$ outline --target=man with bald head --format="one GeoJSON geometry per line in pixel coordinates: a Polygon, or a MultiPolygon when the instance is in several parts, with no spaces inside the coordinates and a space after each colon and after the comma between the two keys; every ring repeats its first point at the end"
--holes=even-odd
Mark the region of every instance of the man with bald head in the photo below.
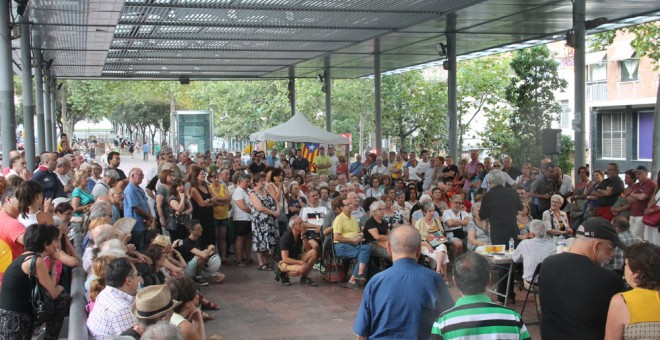
{"type": "Polygon", "coordinates": [[[366,286],[359,311],[353,329],[358,339],[377,338],[397,338],[412,339],[429,338],[434,321],[440,314],[455,305],[441,276],[434,272],[417,264],[417,260],[421,253],[421,242],[418,231],[409,225],[403,225],[396,228],[391,232],[387,250],[392,257],[394,263],[392,267],[374,276],[366,286]]]}

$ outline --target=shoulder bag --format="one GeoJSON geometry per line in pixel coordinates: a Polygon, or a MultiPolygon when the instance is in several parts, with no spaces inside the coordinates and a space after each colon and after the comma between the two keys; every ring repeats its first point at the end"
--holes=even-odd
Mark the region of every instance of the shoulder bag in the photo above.
{"type": "MultiPolygon", "coordinates": [[[[660,226],[660,211],[656,211],[656,212],[646,215],[643,216],[642,223],[647,226],[652,227],[656,227],[660,226]]],[[[657,201],[656,199],[656,207],[658,204],[659,201],[660,203],[660,199],[659,197],[657,201]]]]}
{"type": "Polygon", "coordinates": [[[32,307],[34,319],[34,323],[37,327],[41,325],[51,316],[55,309],[54,301],[49,292],[40,284],[36,275],[36,260],[39,255],[35,253],[33,255],[30,267],[30,273],[29,277],[32,287],[30,297],[30,302],[32,307]]]}

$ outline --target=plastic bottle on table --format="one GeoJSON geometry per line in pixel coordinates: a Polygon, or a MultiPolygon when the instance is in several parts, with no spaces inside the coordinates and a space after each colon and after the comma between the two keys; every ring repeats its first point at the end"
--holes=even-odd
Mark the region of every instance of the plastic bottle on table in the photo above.
{"type": "Polygon", "coordinates": [[[513,252],[515,247],[514,239],[512,238],[510,238],[508,247],[509,251],[509,252],[513,252]]]}

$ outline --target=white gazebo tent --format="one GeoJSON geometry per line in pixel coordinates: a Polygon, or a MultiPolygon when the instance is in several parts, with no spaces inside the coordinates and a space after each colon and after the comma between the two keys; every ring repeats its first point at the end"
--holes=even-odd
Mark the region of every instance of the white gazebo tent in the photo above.
{"type": "Polygon", "coordinates": [[[301,113],[297,113],[285,123],[284,123],[268,129],[250,134],[250,141],[270,141],[293,142],[302,142],[326,144],[349,144],[349,139],[345,137],[329,132],[315,126],[301,113]]]}

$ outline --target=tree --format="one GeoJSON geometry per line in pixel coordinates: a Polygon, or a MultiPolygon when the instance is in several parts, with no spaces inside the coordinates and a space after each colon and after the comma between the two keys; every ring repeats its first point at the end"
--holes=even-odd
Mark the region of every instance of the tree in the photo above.
{"type": "Polygon", "coordinates": [[[555,91],[562,91],[567,87],[567,82],[559,77],[558,70],[558,63],[552,59],[549,49],[545,46],[538,46],[516,51],[510,64],[514,74],[505,90],[505,97],[513,109],[510,122],[511,133],[513,138],[508,145],[503,145],[503,152],[522,162],[527,161],[533,164],[539,163],[543,156],[542,151],[543,138],[542,131],[551,127],[552,122],[557,120],[562,109],[554,95],[555,91]]]}
{"type": "Polygon", "coordinates": [[[505,89],[512,74],[509,55],[499,55],[466,60],[458,63],[457,76],[457,107],[459,132],[458,155],[462,153],[463,140],[466,133],[472,127],[472,123],[475,117],[481,114],[487,117],[490,122],[486,126],[486,133],[480,135],[486,144],[502,144],[502,141],[494,141],[506,136],[501,136],[504,120],[496,118],[505,114],[508,121],[510,111],[505,99],[505,89]]]}
{"type": "Polygon", "coordinates": [[[65,98],[66,106],[64,109],[61,105],[57,105],[56,119],[61,131],[70,135],[72,135],[75,124],[80,121],[86,119],[98,120],[102,118],[110,115],[119,98],[117,94],[121,89],[124,82],[119,82],[95,80],[65,80],[63,85],[58,93],[61,99],[57,101],[62,103],[62,97],[65,98]]]}
{"type": "Polygon", "coordinates": [[[415,145],[431,145],[436,141],[446,140],[446,124],[440,123],[446,121],[447,113],[447,106],[446,85],[431,82],[424,80],[421,71],[416,70],[398,74],[382,76],[382,120],[384,130],[399,138],[401,147],[405,148],[407,138],[415,138],[415,145]]]}

